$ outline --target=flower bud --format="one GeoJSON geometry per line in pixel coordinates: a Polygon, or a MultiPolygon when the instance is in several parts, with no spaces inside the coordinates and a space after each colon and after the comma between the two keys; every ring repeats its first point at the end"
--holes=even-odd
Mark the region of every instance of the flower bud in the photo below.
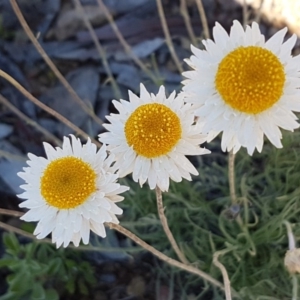
{"type": "Polygon", "coordinates": [[[300,250],[299,248],[295,248],[291,250],[289,250],[287,251],[284,259],[284,263],[287,269],[291,274],[300,273],[300,250]]]}

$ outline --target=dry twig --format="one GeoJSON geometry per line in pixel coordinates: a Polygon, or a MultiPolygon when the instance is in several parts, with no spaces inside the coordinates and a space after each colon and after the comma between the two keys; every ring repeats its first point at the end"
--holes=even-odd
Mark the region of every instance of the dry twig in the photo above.
{"type": "Polygon", "coordinates": [[[218,281],[206,273],[190,265],[187,265],[173,259],[165,255],[151,246],[123,227],[117,224],[111,223],[107,223],[107,224],[110,228],[115,230],[121,233],[126,236],[145,249],[160,259],[171,265],[179,268],[186,271],[197,275],[208,282],[217,287],[223,290],[224,290],[224,286],[218,281]]]}

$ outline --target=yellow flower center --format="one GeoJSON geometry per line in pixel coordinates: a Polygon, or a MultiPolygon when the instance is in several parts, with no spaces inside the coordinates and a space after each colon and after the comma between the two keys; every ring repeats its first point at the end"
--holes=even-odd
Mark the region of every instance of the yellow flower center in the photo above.
{"type": "Polygon", "coordinates": [[[240,47],[226,55],[219,65],[215,80],[216,88],[224,101],[233,108],[239,111],[250,114],[257,114],[262,112],[269,108],[279,100],[283,93],[285,78],[284,67],[277,57],[270,50],[255,46],[250,46],[246,47],[240,47]]]}
{"type": "Polygon", "coordinates": [[[139,107],[130,115],[125,125],[125,134],[128,145],[133,147],[134,151],[140,155],[149,158],[154,158],[169,153],[177,143],[181,137],[181,123],[179,118],[176,113],[175,113],[165,105],[157,103],[152,103],[150,104],[146,104],[139,107]]]}
{"type": "Polygon", "coordinates": [[[85,202],[89,196],[96,191],[96,173],[89,164],[76,157],[68,156],[66,157],[60,158],[53,161],[47,166],[41,178],[40,185],[41,193],[48,204],[60,209],[67,209],[74,208],[85,202]]]}

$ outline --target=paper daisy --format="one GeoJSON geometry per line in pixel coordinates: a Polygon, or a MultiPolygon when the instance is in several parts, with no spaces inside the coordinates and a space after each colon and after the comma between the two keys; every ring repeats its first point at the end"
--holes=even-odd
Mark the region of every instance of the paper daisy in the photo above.
{"type": "Polygon", "coordinates": [[[300,111],[300,57],[291,57],[291,51],[296,41],[295,34],[283,44],[283,39],[287,29],[282,29],[266,42],[260,31],[257,23],[253,22],[252,27],[248,26],[245,31],[239,22],[234,21],[229,36],[218,22],[213,29],[214,42],[211,40],[203,41],[206,50],[201,50],[191,46],[194,55],[186,62],[195,70],[182,73],[187,78],[184,82],[183,92],[186,101],[193,104],[196,109],[195,113],[205,124],[202,131],[218,133],[223,132],[222,139],[222,151],[228,151],[233,150],[235,154],[242,146],[247,148],[248,152],[251,156],[255,148],[261,153],[263,145],[263,139],[264,133],[275,147],[281,148],[281,132],[278,127],[291,131],[299,127],[296,116],[292,111],[300,111]]]}
{"type": "Polygon", "coordinates": [[[163,191],[167,191],[169,187],[169,177],[176,182],[180,182],[184,178],[191,181],[191,174],[198,175],[198,172],[185,155],[201,155],[211,152],[198,146],[206,140],[206,136],[201,134],[201,128],[199,124],[193,125],[194,119],[190,104],[185,104],[181,96],[176,96],[174,91],[167,99],[165,92],[165,88],[161,86],[157,95],[149,94],[141,83],[141,89],[140,98],[129,91],[130,102],[124,100],[112,102],[120,114],[112,114],[106,118],[112,123],[103,125],[109,132],[98,135],[101,142],[108,144],[108,150],[115,155],[115,166],[119,171],[119,176],[122,177],[133,172],[133,180],[140,183],[141,187],[148,180],[150,188],[153,189],[157,186],[163,191]]]}
{"type": "Polygon", "coordinates": [[[44,143],[47,158],[39,157],[29,153],[27,163],[30,167],[25,167],[23,172],[17,174],[27,182],[20,187],[26,191],[18,197],[28,200],[21,203],[20,207],[30,209],[20,219],[27,221],[38,221],[37,227],[34,232],[38,239],[42,239],[52,232],[52,240],[59,248],[62,244],[66,248],[71,241],[78,247],[81,238],[84,244],[88,244],[89,240],[90,230],[102,237],[106,236],[104,222],[118,223],[116,216],[122,214],[122,210],[115,203],[121,201],[124,197],[117,195],[129,189],[116,183],[118,176],[111,171],[112,157],[107,158],[105,145],[97,152],[96,145],[92,144],[90,140],[84,145],[71,134],[72,143],[65,137],[61,148],[54,149],[50,144],[44,143]]]}

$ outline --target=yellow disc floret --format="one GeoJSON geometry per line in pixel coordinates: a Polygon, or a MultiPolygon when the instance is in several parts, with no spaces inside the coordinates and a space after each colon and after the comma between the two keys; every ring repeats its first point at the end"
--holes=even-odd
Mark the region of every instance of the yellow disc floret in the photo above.
{"type": "Polygon", "coordinates": [[[129,117],[125,125],[125,134],[128,145],[133,147],[134,151],[138,153],[138,154],[147,158],[154,158],[169,153],[177,143],[181,137],[181,123],[179,117],[169,108],[163,104],[155,103],[151,103],[149,104],[141,105],[129,117]]]}
{"type": "Polygon", "coordinates": [[[60,209],[67,209],[74,208],[85,202],[89,196],[96,191],[96,173],[89,164],[78,158],[71,156],[67,156],[55,160],[49,163],[41,178],[40,185],[41,193],[48,204],[60,209]]]}
{"type": "Polygon", "coordinates": [[[250,46],[246,47],[240,47],[225,56],[219,65],[215,80],[215,86],[224,101],[233,108],[241,112],[252,114],[257,114],[262,112],[269,108],[279,100],[283,93],[285,78],[284,68],[277,56],[267,49],[255,46],[250,46]]]}

